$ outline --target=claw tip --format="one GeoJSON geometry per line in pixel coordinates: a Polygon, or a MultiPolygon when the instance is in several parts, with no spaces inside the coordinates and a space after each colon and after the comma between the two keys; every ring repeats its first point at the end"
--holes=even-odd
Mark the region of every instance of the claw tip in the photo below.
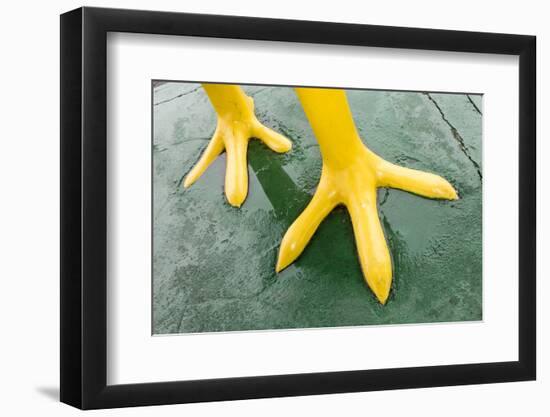
{"type": "Polygon", "coordinates": [[[246,191],[231,189],[226,186],[226,192],[225,192],[228,203],[232,206],[238,208],[240,208],[244,202],[247,196],[247,192],[246,191]]]}
{"type": "Polygon", "coordinates": [[[242,206],[243,200],[244,199],[236,198],[233,196],[229,197],[228,195],[227,200],[230,205],[236,208],[240,208],[242,206]]]}
{"type": "Polygon", "coordinates": [[[292,144],[289,140],[288,142],[281,144],[275,148],[271,148],[273,149],[278,153],[285,153],[289,152],[292,148],[292,144]]]}
{"type": "Polygon", "coordinates": [[[389,297],[389,293],[388,291],[385,295],[377,294],[376,295],[377,298],[379,302],[383,305],[385,305],[389,297]]]}
{"type": "Polygon", "coordinates": [[[276,273],[278,273],[283,269],[284,269],[283,265],[282,264],[280,257],[277,261],[275,269],[276,273]]]}
{"type": "Polygon", "coordinates": [[[281,254],[281,252],[279,252],[279,254],[276,265],[275,270],[277,274],[290,265],[290,263],[288,257],[281,254]]]}
{"type": "Polygon", "coordinates": [[[367,280],[368,284],[378,301],[383,305],[385,305],[389,297],[391,289],[391,283],[392,281],[391,272],[387,272],[383,274],[380,274],[380,278],[376,280],[367,280]]]}
{"type": "Polygon", "coordinates": [[[458,200],[459,198],[458,194],[455,188],[451,186],[451,198],[449,199],[454,200],[458,200]]]}

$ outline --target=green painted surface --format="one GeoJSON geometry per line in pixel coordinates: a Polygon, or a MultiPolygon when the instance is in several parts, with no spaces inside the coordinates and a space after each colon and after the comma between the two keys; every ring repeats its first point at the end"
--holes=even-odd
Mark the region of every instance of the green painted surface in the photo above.
{"type": "Polygon", "coordinates": [[[379,213],[392,255],[394,270],[393,288],[387,306],[380,305],[364,282],[356,254],[351,222],[345,208],[337,208],[323,223],[300,258],[278,276],[274,271],[278,248],[284,232],[308,203],[320,177],[321,161],[318,146],[293,90],[285,87],[243,87],[254,98],[258,120],[291,138],[294,148],[289,154],[274,154],[258,141],[251,141],[249,148],[249,196],[240,210],[227,205],[223,192],[225,156],[220,156],[190,189],[184,191],[181,181],[200,156],[215,128],[216,116],[199,84],[166,83],[154,89],[153,180],[154,217],[153,282],[153,330],[155,334],[408,323],[482,320],[482,261],[481,96],[451,94],[369,91],[348,91],[348,99],[362,138],[372,150],[392,162],[442,175],[455,186],[461,198],[454,202],[431,200],[396,190],[379,189],[379,213]]]}

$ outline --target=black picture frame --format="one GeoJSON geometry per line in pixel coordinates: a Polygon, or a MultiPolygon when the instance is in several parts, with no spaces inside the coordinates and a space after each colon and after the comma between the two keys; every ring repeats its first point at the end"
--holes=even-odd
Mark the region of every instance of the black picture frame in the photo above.
{"type": "Polygon", "coordinates": [[[536,39],[532,36],[287,20],[84,7],[61,15],[61,307],[61,401],[82,409],[88,409],[336,393],[534,380],[536,376],[536,39]],[[436,366],[233,378],[119,385],[106,384],[107,366],[107,180],[106,41],[108,32],[121,32],[344,45],[516,55],[519,59],[519,354],[519,361],[436,366]]]}

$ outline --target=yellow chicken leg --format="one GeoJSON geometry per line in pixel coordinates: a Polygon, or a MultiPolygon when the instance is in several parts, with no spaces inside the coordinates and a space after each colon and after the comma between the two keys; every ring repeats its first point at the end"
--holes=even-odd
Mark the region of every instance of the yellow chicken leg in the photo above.
{"type": "Polygon", "coordinates": [[[458,198],[455,190],[444,178],[433,174],[397,166],[386,161],[369,150],[362,142],[357,132],[344,90],[307,88],[297,88],[296,91],[319,144],[323,162],[321,177],[318,187],[310,203],[290,227],[282,240],[276,267],[277,272],[287,267],[300,255],[322,221],[336,206],[341,204],[346,206],[351,217],[359,259],[365,280],[380,302],[385,305],[389,295],[392,279],[392,267],[390,255],[378,216],[376,199],[378,187],[388,187],[397,188],[427,197],[453,200],[458,198]]]}
{"type": "Polygon", "coordinates": [[[246,198],[248,189],[247,150],[249,140],[253,137],[261,140],[274,151],[281,153],[289,151],[292,146],[290,141],[285,137],[261,124],[255,116],[253,99],[245,94],[239,86],[220,84],[202,84],[218,116],[217,126],[214,135],[197,163],[187,175],[184,181],[184,187],[188,188],[199,178],[213,161],[225,150],[227,155],[225,182],[225,192],[228,202],[233,206],[240,207],[246,198]]]}

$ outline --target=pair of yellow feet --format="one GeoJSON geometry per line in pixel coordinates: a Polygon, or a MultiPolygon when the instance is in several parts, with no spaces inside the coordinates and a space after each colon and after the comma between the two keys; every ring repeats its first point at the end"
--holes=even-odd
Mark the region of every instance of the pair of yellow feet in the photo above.
{"type": "MultiPolygon", "coordinates": [[[[357,132],[344,91],[335,89],[295,88],[297,94],[319,144],[323,162],[321,177],[316,192],[307,207],[289,228],[282,241],[276,266],[277,273],[285,268],[298,258],[325,217],[338,205],[346,206],[351,217],[359,259],[365,280],[379,301],[384,305],[389,297],[392,279],[392,267],[390,255],[379,219],[376,200],[378,187],[396,188],[431,198],[454,200],[458,198],[455,189],[442,177],[429,173],[397,166],[376,155],[363,144],[357,132]]],[[[250,138],[258,138],[275,152],[287,152],[293,146],[288,139],[261,124],[255,116],[253,100],[236,85],[202,84],[218,116],[218,123],[213,137],[198,162],[187,175],[184,182],[186,188],[192,185],[224,149],[227,159],[225,181],[225,193],[228,201],[232,206],[240,207],[247,196],[248,188],[247,149],[250,138]]]]}

